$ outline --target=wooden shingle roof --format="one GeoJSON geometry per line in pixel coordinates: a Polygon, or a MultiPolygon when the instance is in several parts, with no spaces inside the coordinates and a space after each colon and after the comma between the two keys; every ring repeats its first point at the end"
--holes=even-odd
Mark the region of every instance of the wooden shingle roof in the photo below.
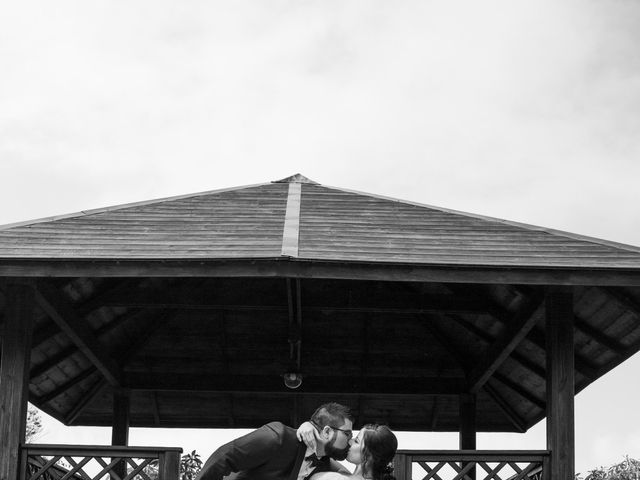
{"type": "Polygon", "coordinates": [[[0,259],[107,259],[128,260],[151,259],[182,260],[205,259],[259,259],[283,257],[325,261],[441,265],[602,268],[640,269],[640,248],[532,226],[319,185],[298,174],[277,182],[131,204],[0,227],[0,259]]]}

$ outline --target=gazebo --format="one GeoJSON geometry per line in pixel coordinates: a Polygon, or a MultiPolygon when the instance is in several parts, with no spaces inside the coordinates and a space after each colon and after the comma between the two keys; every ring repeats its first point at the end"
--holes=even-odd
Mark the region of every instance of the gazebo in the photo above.
{"type": "Polygon", "coordinates": [[[574,480],[574,395],[640,349],[640,248],[579,235],[321,185],[298,174],[280,181],[105,208],[0,227],[0,317],[2,336],[0,379],[0,480],[36,478],[54,470],[59,458],[72,465],[70,478],[81,478],[82,463],[96,458],[112,478],[124,478],[124,461],[135,474],[154,458],[160,461],[161,478],[176,480],[179,448],[157,449],[128,446],[128,427],[252,428],[276,419],[295,426],[320,404],[331,399],[353,407],[357,425],[380,421],[399,431],[460,431],[460,451],[400,452],[396,461],[399,480],[420,466],[428,478],[439,478],[448,467],[460,478],[495,478],[502,465],[510,465],[516,478],[538,477],[574,480]],[[24,445],[24,425],[28,400],[66,425],[113,426],[113,446],[24,445]],[[475,450],[475,432],[524,432],[546,416],[548,449],[536,452],[475,450]]]}

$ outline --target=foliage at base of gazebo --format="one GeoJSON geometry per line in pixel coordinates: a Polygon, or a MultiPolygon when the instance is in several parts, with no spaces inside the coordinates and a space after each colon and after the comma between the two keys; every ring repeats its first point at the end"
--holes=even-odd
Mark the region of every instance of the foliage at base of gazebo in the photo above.
{"type": "MultiPolygon", "coordinates": [[[[613,465],[607,468],[601,467],[597,469],[591,470],[584,480],[640,480],[640,461],[626,456],[624,461],[613,465]]],[[[581,476],[577,475],[576,478],[582,480],[581,476]]]]}

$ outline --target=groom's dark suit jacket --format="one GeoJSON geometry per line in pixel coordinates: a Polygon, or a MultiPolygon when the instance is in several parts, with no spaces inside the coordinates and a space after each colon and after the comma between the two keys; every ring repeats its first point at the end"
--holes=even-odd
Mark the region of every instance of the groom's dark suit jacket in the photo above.
{"type": "MultiPolygon", "coordinates": [[[[198,475],[196,480],[222,480],[225,476],[229,480],[296,480],[306,451],[306,446],[297,440],[296,430],[278,422],[272,422],[248,434],[222,446],[213,453],[206,462],[198,475]]],[[[340,469],[338,462],[326,460],[313,471],[316,472],[340,469]]]]}

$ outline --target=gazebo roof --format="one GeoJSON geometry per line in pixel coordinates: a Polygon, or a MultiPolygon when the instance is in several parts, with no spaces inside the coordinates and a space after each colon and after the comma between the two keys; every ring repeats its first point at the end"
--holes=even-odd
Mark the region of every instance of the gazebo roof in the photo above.
{"type": "Polygon", "coordinates": [[[543,228],[336,188],[322,186],[298,174],[285,179],[269,183],[200,193],[112,207],[0,227],[0,259],[107,259],[128,260],[151,259],[182,260],[205,259],[273,259],[283,257],[326,261],[439,265],[600,268],[640,268],[640,248],[543,228]]]}
{"type": "Polygon", "coordinates": [[[478,430],[524,431],[545,415],[544,288],[550,285],[574,285],[576,392],[582,389],[640,349],[640,248],[558,231],[320,185],[298,174],[280,181],[106,208],[0,227],[0,275],[5,281],[31,281],[37,289],[38,310],[31,356],[30,395],[34,404],[70,425],[111,425],[113,389],[132,390],[132,426],[253,427],[274,419],[294,423],[323,401],[334,400],[353,405],[360,421],[382,421],[399,430],[454,430],[458,428],[458,395],[473,390],[478,396],[478,430]],[[299,390],[287,390],[280,375],[297,364],[305,378],[299,390]]]}

